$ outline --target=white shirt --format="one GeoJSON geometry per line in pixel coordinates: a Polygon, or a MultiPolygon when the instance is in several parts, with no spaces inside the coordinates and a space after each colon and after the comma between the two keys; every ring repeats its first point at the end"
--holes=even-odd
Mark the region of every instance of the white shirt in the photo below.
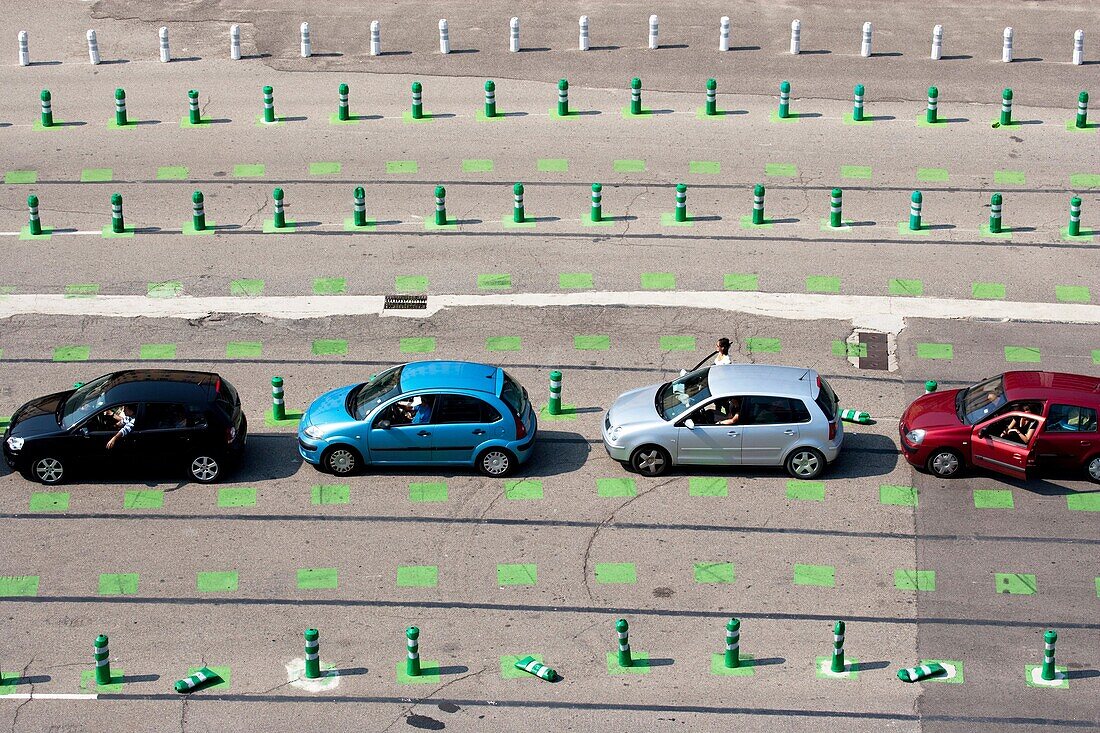
{"type": "Polygon", "coordinates": [[[729,355],[728,354],[724,355],[718,355],[715,357],[714,364],[717,365],[728,365],[732,363],[729,355]]]}

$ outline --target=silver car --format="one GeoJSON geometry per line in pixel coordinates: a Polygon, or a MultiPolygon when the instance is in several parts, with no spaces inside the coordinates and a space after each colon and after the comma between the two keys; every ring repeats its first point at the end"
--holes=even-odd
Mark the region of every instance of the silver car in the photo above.
{"type": "Polygon", "coordinates": [[[671,382],[640,388],[620,395],[605,416],[602,435],[608,455],[647,477],[663,475],[673,465],[784,465],[791,476],[805,480],[817,478],[839,454],[844,435],[836,396],[827,382],[811,369],[747,364],[709,366],[684,374],[671,382]]]}

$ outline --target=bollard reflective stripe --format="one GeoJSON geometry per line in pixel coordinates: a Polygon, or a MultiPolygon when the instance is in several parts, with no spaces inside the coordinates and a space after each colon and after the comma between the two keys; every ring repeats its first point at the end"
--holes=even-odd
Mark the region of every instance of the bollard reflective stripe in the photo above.
{"type": "Polygon", "coordinates": [[[933,123],[937,122],[938,112],[938,89],[934,86],[930,86],[928,92],[928,97],[926,115],[926,121],[929,123],[933,123]]]}
{"type": "Polygon", "coordinates": [[[518,52],[520,49],[520,22],[518,17],[512,17],[510,20],[510,43],[509,48],[510,52],[518,52]]]}
{"type": "Polygon", "coordinates": [[[860,55],[863,57],[871,57],[872,41],[872,22],[864,22],[862,30],[862,38],[860,55]]]}
{"type": "Polygon", "coordinates": [[[740,628],[740,622],[737,618],[732,618],[727,622],[726,631],[724,661],[725,668],[736,668],[740,666],[739,650],[740,628]]]}
{"type": "Polygon", "coordinates": [[[729,50],[730,24],[730,20],[728,16],[722,16],[720,20],[720,31],[719,50],[724,52],[729,50]]]}
{"type": "Polygon", "coordinates": [[[1084,30],[1079,29],[1074,32],[1074,45],[1072,57],[1072,63],[1075,65],[1082,65],[1084,61],[1084,30]]]}
{"type": "Polygon", "coordinates": [[[753,200],[752,223],[756,225],[764,224],[765,187],[761,184],[755,184],[753,192],[753,200]]]}
{"type": "Polygon", "coordinates": [[[712,78],[707,80],[706,85],[706,94],[705,115],[717,115],[717,110],[716,102],[717,94],[717,83],[715,79],[712,78]]]}
{"type": "Polygon", "coordinates": [[[683,222],[687,220],[686,208],[687,188],[685,184],[677,184],[676,189],[675,208],[675,212],[674,216],[676,221],[683,222]]]}
{"type": "Polygon", "coordinates": [[[558,93],[557,112],[558,116],[568,116],[568,81],[565,79],[560,79],[558,85],[558,93]]]}
{"type": "Polygon", "coordinates": [[[49,90],[44,89],[40,94],[41,110],[41,125],[44,127],[49,127],[53,125],[52,104],[52,96],[49,90]]]}
{"type": "Polygon", "coordinates": [[[448,24],[446,19],[440,19],[438,24],[440,52],[443,54],[450,54],[450,45],[448,24]]]}
{"type": "Polygon", "coordinates": [[[311,628],[304,631],[305,675],[306,679],[316,679],[321,677],[319,651],[319,633],[317,629],[311,628]]]}
{"type": "Polygon", "coordinates": [[[1014,31],[1012,27],[1005,27],[1003,34],[1002,62],[1011,62],[1013,59],[1013,39],[1014,31]]]}
{"type": "Polygon", "coordinates": [[[789,117],[789,108],[790,92],[791,86],[789,82],[784,80],[780,85],[779,102],[778,117],[781,119],[785,119],[789,117]]]}
{"type": "Polygon", "coordinates": [[[121,233],[125,231],[123,213],[122,196],[118,192],[111,195],[112,219],[111,225],[113,233],[121,233]]]}
{"type": "Polygon", "coordinates": [[[579,17],[579,50],[584,51],[589,51],[589,21],[587,15],[579,17]]]}
{"type": "Polygon", "coordinates": [[[99,65],[101,62],[100,55],[98,47],[96,31],[91,29],[89,29],[86,34],[89,56],[89,60],[92,65],[99,65]]]}
{"type": "Polygon", "coordinates": [[[515,183],[513,190],[514,197],[513,218],[514,223],[522,223],[525,221],[524,210],[524,188],[522,183],[515,183]]]}
{"type": "Polygon", "coordinates": [[[410,627],[406,630],[407,646],[406,669],[406,675],[412,677],[421,675],[418,640],[419,630],[417,627],[410,627]]]}
{"type": "Polygon", "coordinates": [[[863,121],[864,99],[865,88],[862,84],[858,84],[854,87],[853,108],[853,121],[863,121]]]}
{"type": "Polygon", "coordinates": [[[183,693],[191,691],[201,684],[213,679],[217,679],[218,675],[208,667],[204,666],[194,674],[175,682],[174,687],[175,691],[179,693],[183,693]]]}
{"type": "Polygon", "coordinates": [[[241,60],[240,37],[240,29],[239,25],[235,24],[230,27],[230,56],[231,60],[241,60]]]}
{"type": "Polygon", "coordinates": [[[119,126],[125,126],[127,123],[127,116],[125,91],[119,87],[115,92],[115,124],[119,126]]]}
{"type": "Polygon", "coordinates": [[[262,91],[263,93],[263,120],[266,124],[276,122],[274,106],[274,102],[273,87],[269,86],[264,86],[262,91]]]}
{"type": "Polygon", "coordinates": [[[1088,91],[1083,91],[1079,94],[1077,106],[1077,112],[1075,120],[1075,127],[1083,129],[1087,127],[1087,115],[1089,96],[1088,91]]]}
{"type": "Polygon", "coordinates": [[[599,222],[602,218],[602,185],[599,183],[593,183],[591,189],[591,197],[590,220],[594,222],[599,222]]]}
{"type": "Polygon", "coordinates": [[[631,667],[632,663],[631,652],[629,644],[629,629],[628,622],[624,619],[619,619],[616,623],[616,630],[618,638],[618,644],[617,659],[619,667],[631,667]]]}
{"type": "Polygon", "coordinates": [[[160,61],[166,63],[170,61],[169,42],[169,35],[167,27],[160,27],[159,32],[160,61]]]}
{"type": "Polygon", "coordinates": [[[446,194],[444,186],[437,186],[435,189],[435,223],[438,225],[445,225],[446,221],[445,196],[446,194]]]}
{"type": "Polygon", "coordinates": [[[300,53],[301,57],[306,58],[311,57],[311,41],[309,23],[307,22],[303,22],[300,27],[300,53]]]}
{"type": "Polygon", "coordinates": [[[1055,664],[1055,644],[1057,640],[1057,632],[1052,629],[1046,631],[1044,635],[1044,659],[1041,671],[1041,678],[1046,681],[1052,681],[1056,679],[1057,671],[1055,664]]]}
{"type": "Polygon", "coordinates": [[[658,15],[651,15],[649,19],[649,35],[648,39],[649,49],[653,50],[658,48],[658,15]]]}
{"type": "Polygon", "coordinates": [[[19,66],[30,66],[29,47],[29,37],[27,31],[20,31],[18,35],[19,51],[19,66]]]}
{"type": "Polygon", "coordinates": [[[1007,125],[1011,124],[1011,115],[1012,109],[1013,93],[1011,89],[1005,88],[1002,94],[1002,104],[999,123],[1002,125],[1007,125]]]}
{"type": "Polygon", "coordinates": [[[830,671],[834,673],[842,673],[845,671],[844,656],[844,650],[845,626],[844,622],[839,620],[835,623],[833,632],[834,640],[834,647],[830,667],[830,671]]]}
{"type": "Polygon", "coordinates": [[[792,20],[791,26],[790,47],[790,54],[795,55],[800,54],[800,29],[801,27],[800,20],[792,20]]]}
{"type": "Polygon", "coordinates": [[[842,226],[842,191],[839,187],[831,190],[830,207],[830,227],[838,227],[842,226]]]}
{"type": "Polygon", "coordinates": [[[370,56],[377,56],[381,54],[380,29],[380,22],[377,20],[373,20],[370,25],[370,32],[371,36],[370,41],[370,56]]]}
{"type": "Polygon", "coordinates": [[[555,670],[538,662],[533,656],[527,656],[517,660],[514,664],[515,668],[527,672],[540,678],[551,682],[555,680],[557,675],[555,670]]]}
{"type": "Polygon", "coordinates": [[[943,32],[943,26],[938,24],[933,27],[933,34],[931,52],[931,60],[940,60],[942,54],[943,32]]]}

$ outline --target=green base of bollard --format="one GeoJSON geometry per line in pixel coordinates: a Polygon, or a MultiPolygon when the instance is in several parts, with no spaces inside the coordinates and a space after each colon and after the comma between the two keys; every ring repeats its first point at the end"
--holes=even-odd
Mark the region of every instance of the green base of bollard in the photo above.
{"type": "Polygon", "coordinates": [[[341,120],[338,113],[332,113],[329,118],[329,124],[334,125],[357,125],[365,116],[348,115],[350,116],[347,120],[341,120]]]}
{"type": "Polygon", "coordinates": [[[499,108],[493,117],[488,117],[483,110],[478,110],[475,115],[475,120],[478,122],[496,122],[505,119],[504,113],[499,108]]]}
{"type": "Polygon", "coordinates": [[[828,218],[822,218],[820,221],[820,230],[824,232],[850,232],[855,230],[851,225],[852,220],[844,219],[842,221],[842,226],[832,227],[828,218]]]}
{"type": "Polygon", "coordinates": [[[548,404],[539,408],[539,419],[552,422],[557,421],[568,421],[577,419],[578,415],[575,405],[569,404],[563,404],[558,414],[550,414],[548,404]]]}
{"type": "Polygon", "coordinates": [[[533,228],[536,226],[536,222],[529,219],[522,222],[515,222],[512,215],[507,215],[502,218],[502,224],[506,229],[513,228],[533,228]]]}
{"type": "Polygon", "coordinates": [[[844,115],[843,123],[847,125],[855,125],[859,126],[872,124],[873,120],[865,116],[862,120],[855,120],[853,113],[849,112],[844,115]]]}
{"type": "Polygon", "coordinates": [[[982,237],[1006,240],[1011,240],[1011,231],[1007,231],[1002,227],[1001,232],[992,232],[989,223],[984,223],[980,225],[979,230],[982,237]]]}
{"type": "Polygon", "coordinates": [[[753,223],[751,215],[743,215],[740,219],[740,225],[742,229],[771,229],[774,225],[765,218],[764,222],[760,224],[753,223]]]}
{"type": "Polygon", "coordinates": [[[410,124],[431,122],[435,116],[431,113],[426,111],[422,113],[421,118],[417,119],[413,118],[411,110],[406,110],[402,116],[403,121],[410,124]]]}
{"type": "Polygon", "coordinates": [[[63,121],[55,119],[51,126],[47,126],[43,125],[40,119],[34,122],[32,126],[32,130],[39,131],[48,131],[55,130],[69,125],[63,121]]]}
{"type": "Polygon", "coordinates": [[[752,655],[740,654],[739,659],[739,666],[732,668],[725,667],[724,660],[724,653],[720,653],[711,655],[711,674],[719,676],[752,676],[754,673],[754,664],[752,655]]]}
{"type": "Polygon", "coordinates": [[[304,413],[300,411],[286,410],[284,419],[279,420],[274,417],[272,409],[269,408],[265,413],[264,422],[265,426],[270,427],[274,427],[297,426],[304,413]]]}
{"type": "Polygon", "coordinates": [[[107,129],[128,129],[136,127],[138,124],[139,120],[135,119],[128,119],[126,123],[120,125],[114,120],[109,121],[106,125],[107,129]]]}
{"type": "Polygon", "coordinates": [[[124,684],[124,669],[112,668],[110,682],[102,685],[95,683],[95,670],[83,670],[81,674],[79,687],[82,691],[98,693],[118,693],[122,692],[124,684]]]}
{"type": "Polygon", "coordinates": [[[281,227],[276,227],[273,219],[271,220],[264,220],[262,230],[265,233],[292,233],[297,229],[297,224],[295,221],[288,219],[285,220],[285,226],[281,227]]]}
{"type": "Polygon", "coordinates": [[[1069,232],[1068,227],[1061,227],[1060,232],[1063,240],[1074,242],[1092,242],[1095,232],[1091,230],[1080,229],[1081,233],[1077,235],[1071,235],[1069,232]]]}
{"type": "Polygon", "coordinates": [[[1028,687],[1060,689],[1069,689],[1069,680],[1067,674],[1067,667],[1061,666],[1055,666],[1055,680],[1044,680],[1041,675],[1042,669],[1042,664],[1032,665],[1030,664],[1025,666],[1025,682],[1028,687]]]}
{"type": "Polygon", "coordinates": [[[255,119],[255,125],[258,127],[270,127],[282,125],[286,122],[286,118],[277,116],[273,122],[267,122],[264,120],[262,115],[257,115],[255,119]]]}
{"type": "Polygon", "coordinates": [[[796,114],[789,114],[786,118],[781,118],[776,110],[772,110],[769,116],[769,121],[773,123],[791,123],[798,122],[799,118],[796,114]]]}
{"type": "Polygon", "coordinates": [[[731,110],[718,109],[712,114],[707,115],[705,107],[697,107],[695,110],[695,116],[697,120],[719,120],[728,115],[736,114],[731,110]]]}
{"type": "Polygon", "coordinates": [[[203,230],[195,230],[193,222],[189,221],[181,226],[181,233],[185,235],[213,235],[215,232],[215,222],[208,219],[203,230]]]}
{"type": "Polygon", "coordinates": [[[124,232],[114,232],[110,224],[102,229],[101,233],[103,238],[107,239],[120,238],[131,238],[134,236],[135,230],[129,227],[124,228],[124,232]]]}
{"type": "Polygon", "coordinates": [[[363,226],[356,226],[354,223],[354,218],[345,218],[343,223],[344,231],[371,231],[376,229],[376,220],[368,218],[363,226]]]}
{"type": "Polygon", "coordinates": [[[1017,121],[1010,121],[1006,123],[1001,123],[999,118],[991,121],[991,128],[995,129],[1002,128],[1006,128],[1019,126],[1021,124],[1017,121]]]}
{"type": "Polygon", "coordinates": [[[931,232],[926,224],[922,224],[920,229],[916,230],[910,229],[908,222],[899,222],[897,226],[898,234],[901,236],[929,236],[931,232]]]}
{"type": "Polygon", "coordinates": [[[945,122],[942,118],[938,118],[935,122],[929,122],[923,114],[915,120],[918,127],[935,127],[944,126],[945,122]]]}
{"type": "Polygon", "coordinates": [[[600,221],[593,221],[590,213],[587,213],[581,216],[581,226],[612,226],[616,223],[613,219],[603,214],[600,221]]]}
{"type": "Polygon", "coordinates": [[[1080,133],[1096,132],[1100,127],[1100,123],[1086,123],[1086,127],[1080,128],[1076,127],[1076,120],[1070,120],[1065,123],[1066,130],[1071,132],[1080,133]]]}
{"type": "Polygon", "coordinates": [[[206,129],[212,127],[211,120],[208,118],[200,118],[199,123],[192,123],[189,117],[183,117],[180,122],[179,127],[183,129],[206,129]]]}
{"type": "Polygon", "coordinates": [[[19,240],[35,240],[50,239],[54,229],[50,227],[42,227],[40,234],[32,234],[31,235],[29,225],[23,227],[20,231],[19,240]]]}
{"type": "Polygon", "coordinates": [[[440,668],[438,663],[432,660],[420,659],[421,674],[417,676],[409,676],[406,672],[406,662],[403,660],[397,663],[396,668],[396,680],[398,684],[438,684],[440,681],[440,668]]]}
{"type": "Polygon", "coordinates": [[[835,673],[831,671],[831,656],[825,657],[825,656],[815,658],[815,671],[817,678],[822,679],[856,680],[859,674],[859,668],[858,659],[851,657],[845,657],[844,672],[835,673]]]}
{"type": "Polygon", "coordinates": [[[548,115],[551,119],[562,120],[570,120],[579,118],[581,116],[578,111],[571,109],[564,115],[558,114],[557,108],[552,108],[548,110],[548,115]]]}
{"type": "Polygon", "coordinates": [[[694,225],[694,217],[688,216],[686,221],[677,221],[675,218],[675,212],[663,212],[661,215],[660,222],[662,226],[679,227],[690,227],[694,225]]]}
{"type": "Polygon", "coordinates": [[[424,229],[432,231],[437,230],[456,230],[458,227],[457,220],[448,218],[446,224],[436,224],[434,220],[434,214],[425,219],[424,224],[424,229]]]}
{"type": "Polygon", "coordinates": [[[632,666],[628,667],[623,667],[619,665],[617,652],[608,652],[606,656],[608,674],[614,676],[619,676],[635,674],[646,674],[650,672],[649,654],[642,652],[632,651],[631,658],[632,666]]]}
{"type": "Polygon", "coordinates": [[[639,113],[635,114],[631,112],[629,107],[621,108],[621,117],[624,119],[631,119],[649,116],[652,116],[652,111],[643,107],[639,113]]]}

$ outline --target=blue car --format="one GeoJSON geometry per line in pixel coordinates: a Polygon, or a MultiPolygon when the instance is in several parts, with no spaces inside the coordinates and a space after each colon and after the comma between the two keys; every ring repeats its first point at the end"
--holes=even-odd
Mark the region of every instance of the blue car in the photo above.
{"type": "Polygon", "coordinates": [[[336,475],[350,475],[365,465],[454,465],[475,466],[482,474],[496,478],[507,475],[531,456],[538,424],[526,390],[501,368],[475,363],[451,361],[427,361],[401,365],[376,374],[370,381],[329,391],[316,399],[302,416],[298,430],[299,451],[304,460],[336,475]]]}

